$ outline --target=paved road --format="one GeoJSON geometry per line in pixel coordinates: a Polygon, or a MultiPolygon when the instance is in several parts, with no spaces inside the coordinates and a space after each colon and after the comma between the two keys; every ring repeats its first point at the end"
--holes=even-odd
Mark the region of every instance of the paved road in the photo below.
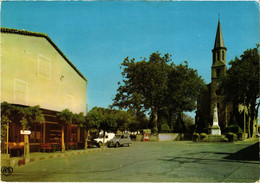
{"type": "Polygon", "coordinates": [[[78,182],[82,181],[87,182],[175,182],[252,182],[259,180],[260,170],[259,172],[258,150],[259,146],[256,140],[247,142],[231,143],[204,143],[182,142],[134,142],[132,147],[113,148],[105,151],[95,152],[67,157],[46,160],[33,163],[23,166],[15,168],[13,174],[7,177],[2,176],[2,180],[7,181],[49,181],[53,182],[55,181],[78,182]]]}

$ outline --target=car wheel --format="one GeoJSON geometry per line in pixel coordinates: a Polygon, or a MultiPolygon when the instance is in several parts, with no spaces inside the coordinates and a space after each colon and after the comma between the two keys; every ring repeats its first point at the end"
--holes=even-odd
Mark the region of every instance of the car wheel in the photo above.
{"type": "Polygon", "coordinates": [[[119,145],[118,141],[115,145],[115,147],[116,149],[119,145]]]}
{"type": "Polygon", "coordinates": [[[128,143],[128,147],[131,147],[133,145],[130,143],[128,143]]]}

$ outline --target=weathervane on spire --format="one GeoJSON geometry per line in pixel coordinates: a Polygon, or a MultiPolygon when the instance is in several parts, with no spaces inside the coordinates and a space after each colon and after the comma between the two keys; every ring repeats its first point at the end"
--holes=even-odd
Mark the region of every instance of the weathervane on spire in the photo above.
{"type": "Polygon", "coordinates": [[[220,22],[220,13],[218,13],[218,18],[220,22]]]}

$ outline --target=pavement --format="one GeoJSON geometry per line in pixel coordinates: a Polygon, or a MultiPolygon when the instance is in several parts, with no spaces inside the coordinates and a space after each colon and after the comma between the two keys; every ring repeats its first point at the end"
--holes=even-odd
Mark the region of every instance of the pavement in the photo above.
{"type": "MultiPolygon", "coordinates": [[[[63,152],[59,151],[53,152],[34,152],[29,155],[25,157],[16,157],[6,158],[6,156],[2,154],[1,157],[1,167],[6,166],[17,167],[28,164],[32,162],[40,161],[50,159],[62,157],[72,156],[77,155],[84,154],[92,152],[97,152],[112,149],[110,148],[105,147],[103,148],[91,148],[80,150],[71,150],[63,152]]],[[[247,139],[243,141],[238,141],[232,143],[238,144],[248,142],[255,141],[259,138],[250,138],[252,139],[247,139]]]]}
{"type": "Polygon", "coordinates": [[[63,152],[59,151],[53,152],[33,152],[28,155],[29,156],[23,157],[15,157],[7,158],[3,153],[1,156],[1,167],[6,166],[17,167],[28,164],[33,162],[56,158],[63,157],[72,156],[76,155],[89,153],[93,152],[97,152],[107,150],[109,150],[109,148],[105,148],[107,147],[103,148],[90,148],[82,150],[71,150],[63,152]]]}
{"type": "Polygon", "coordinates": [[[61,152],[54,153],[58,155],[51,157],[52,153],[36,153],[39,154],[48,154],[45,160],[35,159],[34,163],[29,162],[26,166],[18,166],[13,168],[13,172],[10,175],[1,177],[2,181],[19,182],[114,182],[255,182],[259,180],[260,171],[259,167],[260,163],[259,158],[259,139],[250,140],[245,141],[212,143],[204,142],[179,141],[161,142],[133,142],[132,147],[108,148],[102,150],[97,148],[89,149],[83,154],[84,150],[69,151],[62,154],[68,154],[58,158],[53,158],[58,156],[61,152]]]}

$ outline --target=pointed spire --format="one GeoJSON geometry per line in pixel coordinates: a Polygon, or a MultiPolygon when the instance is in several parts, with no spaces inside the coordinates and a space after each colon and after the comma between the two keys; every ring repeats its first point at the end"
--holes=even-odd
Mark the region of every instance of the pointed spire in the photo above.
{"type": "Polygon", "coordinates": [[[217,31],[215,40],[214,49],[222,47],[223,48],[225,48],[224,43],[224,42],[221,29],[220,21],[219,19],[218,24],[217,31]]]}

